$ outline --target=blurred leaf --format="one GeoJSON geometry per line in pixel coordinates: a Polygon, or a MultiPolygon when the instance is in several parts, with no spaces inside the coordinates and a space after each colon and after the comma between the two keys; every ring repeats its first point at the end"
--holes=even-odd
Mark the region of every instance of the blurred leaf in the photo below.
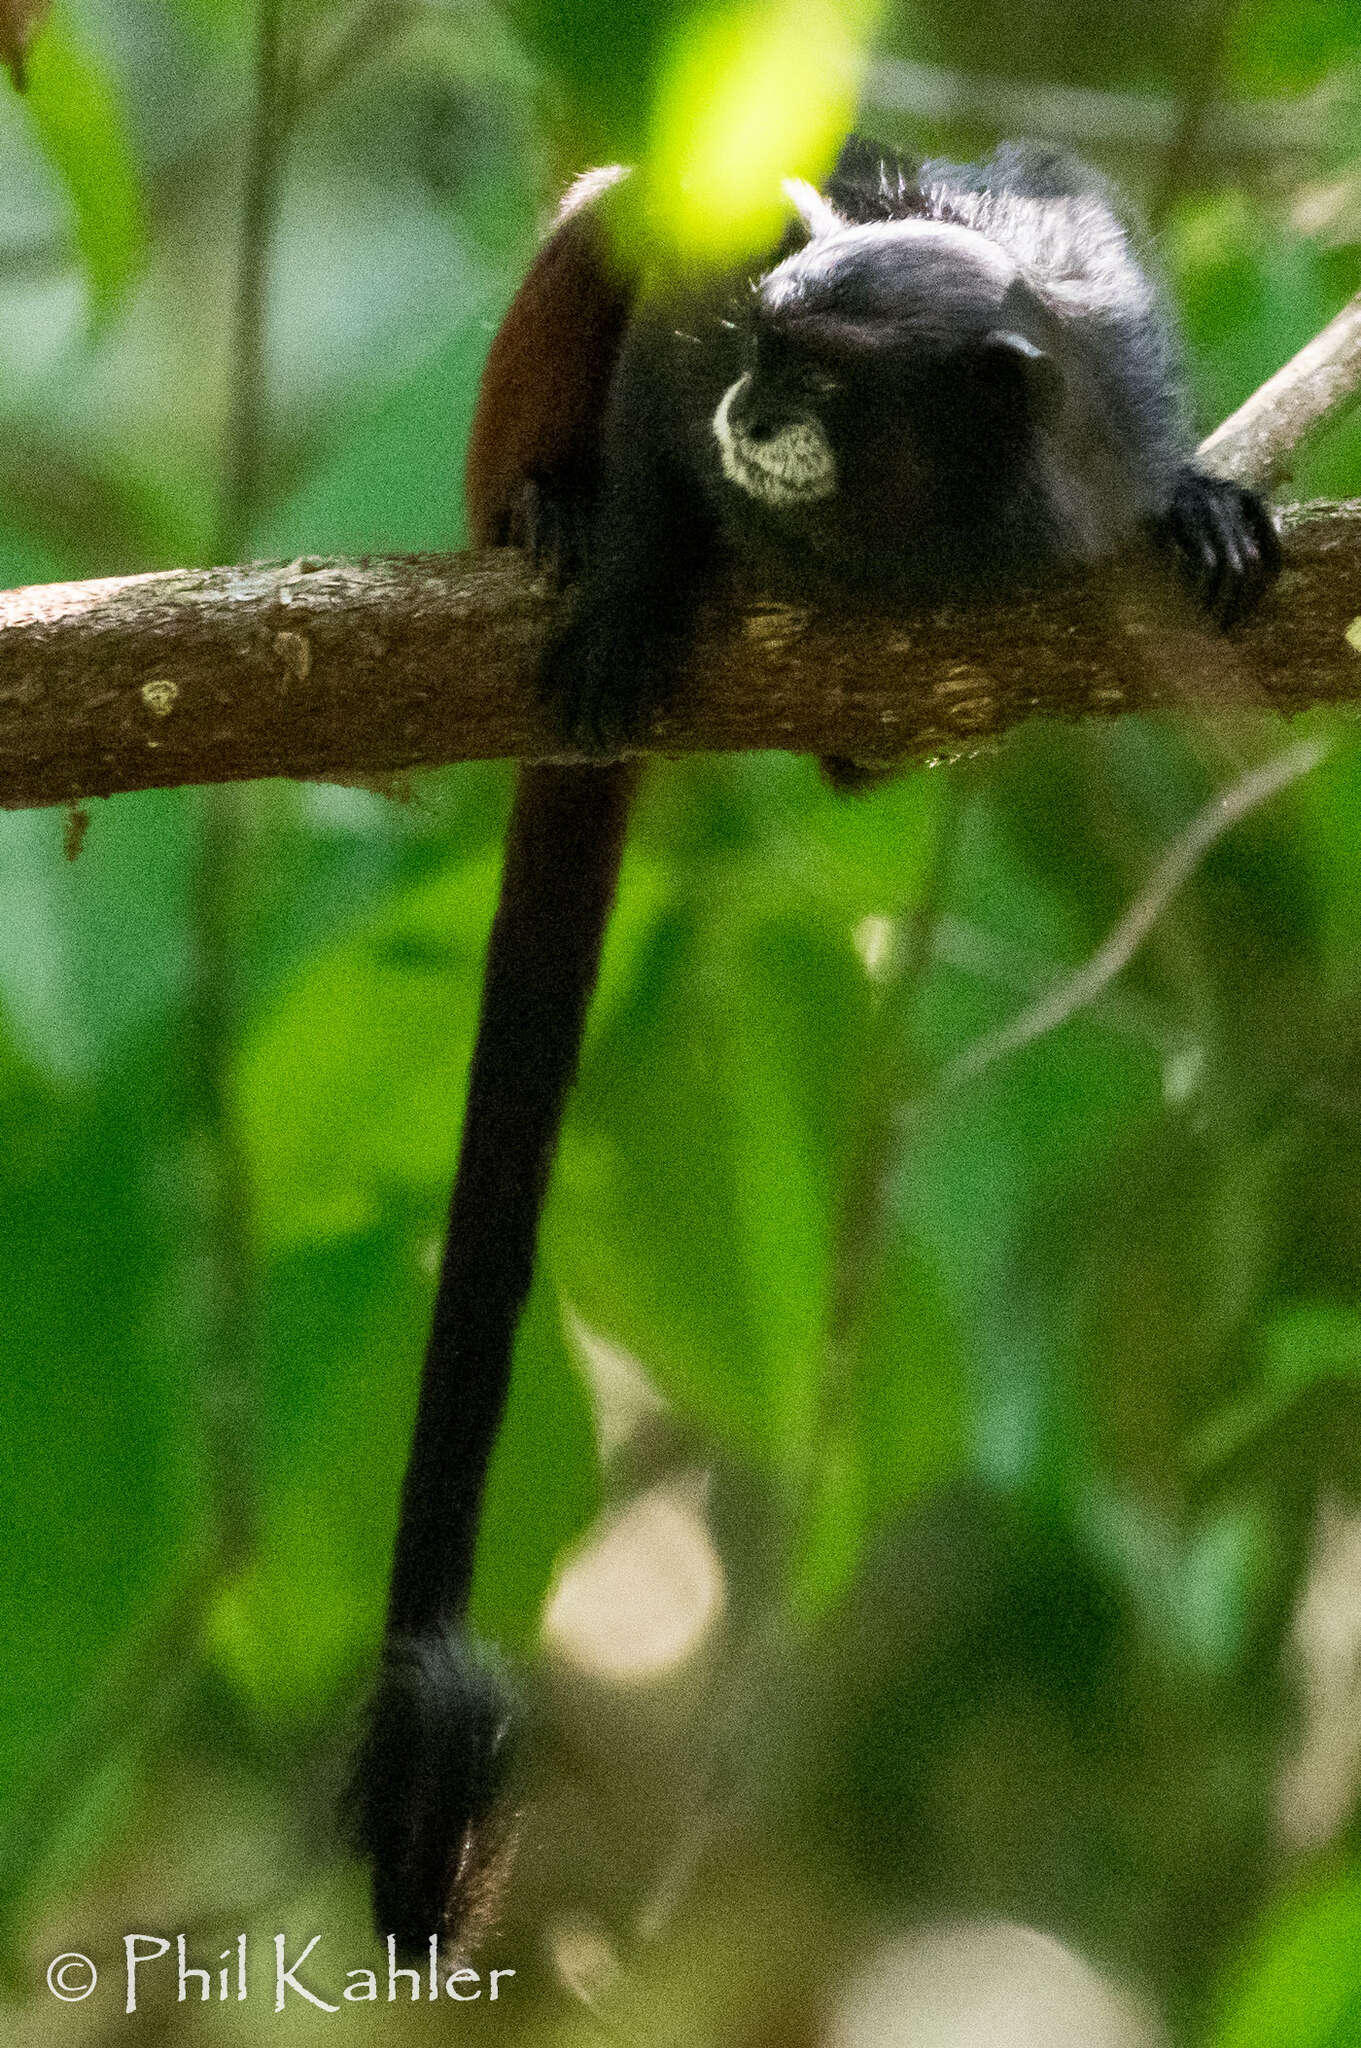
{"type": "Polygon", "coordinates": [[[838,944],[759,896],[755,905],[715,874],[702,901],[685,900],[655,919],[631,986],[596,1039],[582,1076],[552,1212],[554,1265],[589,1324],[627,1345],[685,1409],[732,1443],[790,1472],[802,1471],[814,1454],[827,1266],[826,1186],[830,1137],[845,1099],[845,1061],[866,1003],[865,983],[846,937],[838,944]]]}
{"type": "Polygon", "coordinates": [[[828,789],[807,762],[799,762],[789,780],[764,774],[751,795],[757,839],[751,850],[751,887],[790,896],[802,915],[817,916],[829,933],[854,929],[867,917],[895,918],[915,904],[931,864],[943,809],[951,793],[946,777],[915,766],[876,790],[849,799],[828,789]]]}
{"type": "MultiPolygon", "coordinates": [[[[238,1064],[238,1101],[255,1193],[257,1225],[267,1246],[281,1250],[369,1231],[396,1204],[444,1205],[453,1173],[467,1067],[480,1000],[484,954],[500,870],[500,846],[486,847],[485,820],[474,814],[475,850],[387,898],[353,931],[315,955],[270,999],[247,1035],[238,1064]]],[[[653,907],[657,883],[644,862],[628,861],[591,1019],[594,1031],[607,1019],[653,907]]]]}
{"type": "MultiPolygon", "coordinates": [[[[1154,1126],[1162,1107],[1158,1062],[1151,1052],[1090,1016],[1079,1016],[1051,1037],[1019,1052],[957,1096],[923,1112],[910,1161],[910,1197],[918,1231],[944,1286],[947,1306],[972,1359],[975,1453],[987,1475],[1010,1486],[1053,1481],[1090,1453],[1080,1378],[1075,1378],[1080,1341],[1073,1321],[1075,1288],[1071,1287],[1075,1247],[1104,1251],[1119,1271],[1120,1243],[1100,1209],[1105,1178],[1134,1134],[1154,1126]],[[1089,1189],[1090,1210],[1075,1198],[1089,1189]]],[[[1008,1013],[1016,998],[954,971],[936,975],[925,992],[925,1041],[954,1051],[1008,1013]]]]}
{"type": "MultiPolygon", "coordinates": [[[[432,1212],[391,1204],[383,1228],[291,1251],[270,1273],[259,1540],[250,1561],[218,1594],[208,1628],[208,1645],[220,1668],[262,1722],[289,1725],[334,1713],[340,1692],[369,1660],[381,1627],[398,1503],[430,1313],[444,1201],[432,1212]]],[[[494,1452],[480,1533],[472,1612],[476,1626],[509,1650],[531,1642],[556,1558],[598,1507],[594,1429],[588,1393],[563,1340],[552,1282],[541,1276],[520,1329],[508,1411],[494,1452]]]]}
{"type": "Polygon", "coordinates": [[[1361,65],[1361,25],[1352,9],[1301,5],[1299,0],[1245,0],[1228,19],[1227,50],[1228,66],[1235,89],[1245,95],[1298,92],[1319,84],[1344,67],[1361,65]]]}
{"type": "Polygon", "coordinates": [[[157,1626],[199,1577],[210,1555],[199,1400],[185,1339],[190,1280],[182,1249],[184,1188],[172,1165],[183,1139],[162,1079],[171,1035],[157,1032],[96,1088],[76,1093],[38,1082],[5,1045],[0,1059],[0,1263],[0,1369],[5,1387],[5,1452],[0,1461],[0,1518],[5,1558],[0,1605],[6,1652],[0,1666],[0,1833],[5,1866],[0,1893],[6,1907],[49,1861],[55,1831],[67,1827],[67,1855],[82,1861],[103,1845],[97,1833],[73,1823],[81,1811],[110,1818],[115,1808],[88,1799],[92,1782],[124,1742],[151,1728],[145,1693],[167,1697],[173,1674],[185,1670],[182,1635],[157,1637],[157,1626]],[[128,1684],[130,1666],[139,1665],[139,1687],[128,1684]]]}
{"type": "Polygon", "coordinates": [[[542,89],[559,123],[570,127],[562,154],[573,168],[600,161],[635,161],[642,153],[652,106],[658,65],[668,32],[685,14],[684,0],[510,0],[511,16],[540,79],[542,89]]]}
{"type": "Polygon", "coordinates": [[[207,1647],[226,1676],[261,1721],[290,1724],[323,1716],[377,1639],[433,1281],[425,1254],[437,1242],[410,1208],[397,1204],[380,1227],[290,1249],[269,1268],[265,1298],[267,1342],[261,1376],[258,1536],[251,1558],[218,1592],[207,1626],[207,1647]]]}
{"type": "Polygon", "coordinates": [[[1197,1471],[1221,1465],[1283,1420],[1302,1395],[1322,1381],[1361,1380],[1361,1312],[1347,1305],[1324,1302],[1298,1302],[1284,1305],[1264,1324],[1260,1339],[1260,1369],[1250,1390],[1212,1414],[1195,1433],[1187,1447],[1188,1460],[1197,1471]]]}
{"type": "Polygon", "coordinates": [[[60,555],[35,532],[30,532],[23,526],[0,517],[0,586],[7,590],[21,588],[27,585],[61,580],[67,566],[60,555]]]}
{"type": "MultiPolygon", "coordinates": [[[[1009,79],[1033,81],[1040,95],[1053,80],[1103,87],[1165,85],[1178,81],[1186,62],[1188,34],[1184,19],[1170,16],[1159,0],[1126,0],[1118,10],[1082,4],[1077,0],[1055,6],[1052,0],[984,0],[984,4],[961,8],[957,0],[911,0],[912,54],[927,56],[953,67],[1009,79]]],[[[968,146],[979,148],[976,135],[968,146]]]]}
{"type": "Polygon", "coordinates": [[[1287,1305],[1268,1323],[1262,1336],[1267,1380],[1282,1390],[1299,1391],[1323,1377],[1351,1377],[1361,1373],[1361,1312],[1347,1304],[1302,1302],[1287,1305]]]}
{"type": "Polygon", "coordinates": [[[854,114],[868,41],[882,10],[880,0],[737,0],[696,9],[680,25],[659,93],[649,165],[654,216],[664,235],[681,253],[733,259],[776,242],[789,207],[781,192],[781,180],[798,175],[818,179],[825,175],[854,114]]]}
{"type": "Polygon", "coordinates": [[[1350,287],[1340,290],[1319,247],[1283,221],[1270,222],[1239,189],[1189,199],[1175,210],[1163,239],[1164,256],[1173,271],[1188,337],[1197,422],[1203,432],[1221,420],[1326,325],[1361,281],[1361,261],[1355,262],[1350,287]]]}
{"type": "Polygon", "coordinates": [[[1288,1892],[1270,1914],[1245,1958],[1233,1968],[1219,2018],[1205,2035],[1206,2048],[1288,2048],[1354,2048],[1361,2035],[1361,1875],[1346,1867],[1288,1892]]]}
{"type": "Polygon", "coordinates": [[[121,112],[109,81],[90,54],[70,33],[65,6],[59,8],[32,55],[26,103],[40,146],[65,183],[73,211],[76,246],[89,282],[92,310],[97,318],[108,317],[128,289],[143,259],[145,229],[141,188],[121,112]]]}
{"type": "Polygon", "coordinates": [[[1201,1127],[1170,1114],[1150,1123],[1082,1189],[1078,1207],[1052,1219],[1055,1254],[1076,1235],[1080,1249],[1069,1253],[1069,1278],[1054,1280],[1060,1303],[1068,1298],[1076,1401],[1095,1426],[1095,1453],[1108,1470],[1122,1470],[1155,1497],[1173,1497],[1184,1481],[1187,1434],[1241,1372],[1241,1347],[1272,1271],[1282,1162],[1278,1146],[1238,1146],[1231,1127],[1201,1127]]]}
{"type": "Polygon", "coordinates": [[[75,457],[68,446],[66,420],[48,418],[40,424],[7,422],[0,449],[0,584],[9,589],[27,583],[83,578],[163,567],[183,559],[184,526],[174,510],[126,469],[126,451],[119,449],[104,457],[87,450],[75,457]]]}
{"type": "Polygon", "coordinates": [[[146,1711],[147,1692],[171,1706],[194,1621],[189,1595],[211,1563],[211,1533],[203,1484],[200,1394],[194,1372],[194,1272],[185,1248],[185,1212],[193,1206],[185,1154],[185,1106],[174,1058],[183,986],[181,799],[168,793],[101,808],[78,863],[62,857],[60,817],[49,812],[9,815],[0,822],[0,851],[9,913],[0,936],[0,984],[6,1020],[0,1075],[0,1299],[0,1353],[6,1354],[5,1456],[0,1459],[0,1518],[6,1562],[0,1601],[9,1646],[0,1678],[0,1838],[5,1844],[4,1904],[26,1885],[74,1884],[120,1820],[137,1757],[162,1724],[146,1711]]]}
{"type": "Polygon", "coordinates": [[[314,451],[306,476],[288,496],[272,505],[253,525],[252,548],[262,554],[288,556],[297,552],[350,553],[454,548],[463,544],[461,465],[486,338],[480,326],[469,323],[396,390],[328,428],[326,445],[314,451]]]}
{"type": "Polygon", "coordinates": [[[0,850],[7,914],[0,928],[0,989],[16,1034],[49,1075],[90,1077],[148,1026],[166,1020],[184,998],[189,970],[186,930],[195,833],[192,808],[181,791],[143,792],[91,807],[89,828],[78,860],[68,861],[62,852],[63,814],[42,810],[0,816],[0,850]]]}
{"type": "MultiPolygon", "coordinates": [[[[1338,733],[1341,744],[1299,788],[1293,813],[1299,841],[1307,851],[1318,901],[1326,992],[1345,1001],[1361,991],[1361,837],[1355,829],[1356,816],[1361,815],[1361,747],[1347,743],[1352,735],[1344,725],[1338,733]]],[[[1322,713],[1309,722],[1318,730],[1322,713]]],[[[1330,720],[1327,730],[1338,730],[1337,723],[1330,720]]]]}
{"type": "Polygon", "coordinates": [[[1270,1578],[1270,1531],[1251,1506],[1232,1503],[1189,1527],[1178,1526],[1151,1503],[1148,1493],[1118,1492],[1098,1481],[1091,1486],[1080,1510],[1081,1525],[1108,1582],[1118,1588],[1122,1603],[1137,1613],[1160,1653],[1180,1672],[1221,1679],[1239,1667],[1251,1644],[1261,1591],[1270,1578]]]}
{"type": "Polygon", "coordinates": [[[259,1227],[266,1243],[281,1248],[369,1231],[390,1202],[426,1198],[450,1181],[499,855],[480,854],[386,903],[358,933],[317,956],[259,1019],[243,1048],[238,1081],[240,1110],[254,1181],[259,1227]]]}
{"type": "Polygon", "coordinates": [[[928,1484],[944,1484],[958,1471],[968,1450],[970,1407],[963,1354],[932,1264],[900,1231],[879,1278],[861,1336],[856,1412],[871,1517],[888,1519],[928,1484]]]}
{"type": "MultiPolygon", "coordinates": [[[[859,1088],[843,1128],[827,1133],[832,1172],[832,1272],[812,1495],[795,1580],[795,1603],[816,1614],[843,1591],[862,1561],[865,1543],[929,1485],[944,1486],[964,1468],[972,1444],[965,1360],[935,1266],[917,1237],[911,1199],[924,1066],[913,1038],[917,1010],[958,842],[959,797],[941,804],[942,782],[920,775],[914,779],[920,801],[908,814],[918,831],[902,835],[911,851],[899,872],[894,914],[874,932],[857,923],[857,942],[873,984],[872,1015],[853,1055],[859,1088]]],[[[865,827],[882,806],[841,806],[865,827]]]]}
{"type": "Polygon", "coordinates": [[[971,1441],[969,1392],[965,1356],[931,1264],[900,1227],[894,1235],[850,1356],[830,1358],[831,1410],[819,1439],[811,1501],[796,1566],[795,1601],[803,1613],[823,1613],[844,1590],[863,1559],[866,1543],[928,1487],[944,1487],[966,1467],[971,1441]]]}

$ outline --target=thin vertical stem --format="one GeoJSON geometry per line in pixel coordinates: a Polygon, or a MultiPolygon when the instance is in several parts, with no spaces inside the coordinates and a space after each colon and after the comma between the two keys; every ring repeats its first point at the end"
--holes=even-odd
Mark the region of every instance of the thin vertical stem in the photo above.
{"type": "Polygon", "coordinates": [[[1156,193],[1149,206],[1149,218],[1154,227],[1160,227],[1185,186],[1202,143],[1206,122],[1222,89],[1224,60],[1229,29],[1238,0],[1205,0],[1192,33],[1192,44],[1180,93],[1176,127],[1159,176],[1156,193]]]}
{"type": "Polygon", "coordinates": [[[282,0],[258,0],[252,137],[246,168],[234,306],[223,485],[217,536],[217,559],[223,563],[237,561],[245,545],[251,518],[260,501],[265,437],[264,361],[269,263],[273,242],[291,106],[282,55],[282,0]]]}
{"type": "MultiPolygon", "coordinates": [[[[203,1388],[221,1557],[229,1567],[247,1555],[253,1541],[258,1490],[258,1341],[248,1176],[231,1106],[231,1060],[240,1020],[238,965],[240,873],[249,824],[250,791],[228,784],[204,791],[193,905],[193,959],[190,1009],[195,1106],[205,1146],[203,1388]]],[[[234,562],[243,554],[262,491],[266,439],[265,354],[269,270],[291,105],[281,52],[283,0],[258,0],[254,73],[254,108],[244,185],[232,325],[221,500],[214,550],[217,562],[234,562]]]]}

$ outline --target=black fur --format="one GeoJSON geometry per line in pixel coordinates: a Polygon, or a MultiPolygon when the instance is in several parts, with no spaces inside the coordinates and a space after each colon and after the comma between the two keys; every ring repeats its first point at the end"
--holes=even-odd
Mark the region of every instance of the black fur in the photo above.
{"type": "Polygon", "coordinates": [[[566,1092],[571,1085],[615,884],[634,777],[629,765],[594,769],[524,768],[508,835],[502,893],[490,944],[449,1225],[398,1527],[382,1669],[348,1798],[358,1844],[372,1864],[375,1923],[406,1954],[422,1952],[432,1932],[464,1945],[477,1926],[470,1914],[499,1846],[488,1828],[509,1764],[508,1707],[494,1672],[463,1636],[486,1473],[503,1412],[518,1324],[531,1281],[538,1222],[566,1092]]]}
{"type": "Polygon", "coordinates": [[[968,601],[1125,556],[1152,542],[1175,552],[1214,616],[1226,625],[1244,614],[1277,572],[1280,552],[1269,516],[1252,493],[1207,477],[1194,463],[1171,323],[1143,253],[1103,181],[1062,152],[1010,144],[983,165],[911,164],[855,136],[846,144],[826,191],[845,226],[787,240],[763,274],[660,287],[644,297],[626,331],[605,425],[603,479],[576,617],[548,665],[547,692],[569,729],[590,741],[615,744],[637,732],[680,668],[695,590],[722,564],[773,594],[898,608],[968,601]],[[748,449],[769,448],[792,426],[824,441],[835,463],[835,489],[778,504],[734,480],[714,428],[721,401],[732,392],[728,418],[748,449]]]}
{"type": "Polygon", "coordinates": [[[512,1750],[510,1701],[496,1673],[457,1632],[432,1629],[421,1635],[388,1638],[350,1793],[350,1823],[357,1845],[372,1865],[374,1919],[379,1934],[395,1936],[397,1953],[408,1959],[425,1953],[431,1935],[451,1935],[464,1946],[491,1916],[512,1830],[505,1817],[505,1792],[512,1750]]]}
{"type": "Polygon", "coordinates": [[[1179,552],[1185,575],[1206,609],[1227,629],[1250,612],[1278,573],[1281,562],[1281,546],[1269,512],[1256,493],[1236,483],[1212,476],[1189,463],[1178,472],[1169,508],[1161,523],[1161,533],[1179,552]]]}

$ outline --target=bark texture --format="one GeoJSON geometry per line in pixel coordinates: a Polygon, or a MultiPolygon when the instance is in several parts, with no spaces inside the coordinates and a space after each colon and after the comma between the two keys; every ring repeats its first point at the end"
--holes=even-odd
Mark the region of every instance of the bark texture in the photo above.
{"type": "MultiPolygon", "coordinates": [[[[560,602],[507,550],[479,554],[279,564],[41,586],[0,595],[0,806],[40,805],[148,787],[275,776],[360,781],[415,767],[478,758],[565,759],[534,698],[533,673],[560,602]]],[[[879,760],[955,754],[985,744],[1034,713],[1072,718],[1175,705],[1212,713],[1253,705],[1280,712],[1361,701],[1361,501],[1297,508],[1287,519],[1287,569],[1256,620],[1227,637],[1206,626],[1170,574],[1144,570],[983,610],[896,619],[811,612],[716,594],[704,615],[683,700],[655,720],[643,749],[664,752],[774,748],[879,760]]]]}

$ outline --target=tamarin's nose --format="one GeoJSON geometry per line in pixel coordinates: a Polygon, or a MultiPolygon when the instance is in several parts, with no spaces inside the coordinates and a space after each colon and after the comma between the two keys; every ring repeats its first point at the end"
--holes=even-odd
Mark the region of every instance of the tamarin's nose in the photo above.
{"type": "Polygon", "coordinates": [[[758,397],[754,400],[748,395],[744,395],[745,401],[735,408],[738,416],[735,424],[746,440],[760,442],[770,440],[786,422],[779,407],[769,401],[758,397]]]}

